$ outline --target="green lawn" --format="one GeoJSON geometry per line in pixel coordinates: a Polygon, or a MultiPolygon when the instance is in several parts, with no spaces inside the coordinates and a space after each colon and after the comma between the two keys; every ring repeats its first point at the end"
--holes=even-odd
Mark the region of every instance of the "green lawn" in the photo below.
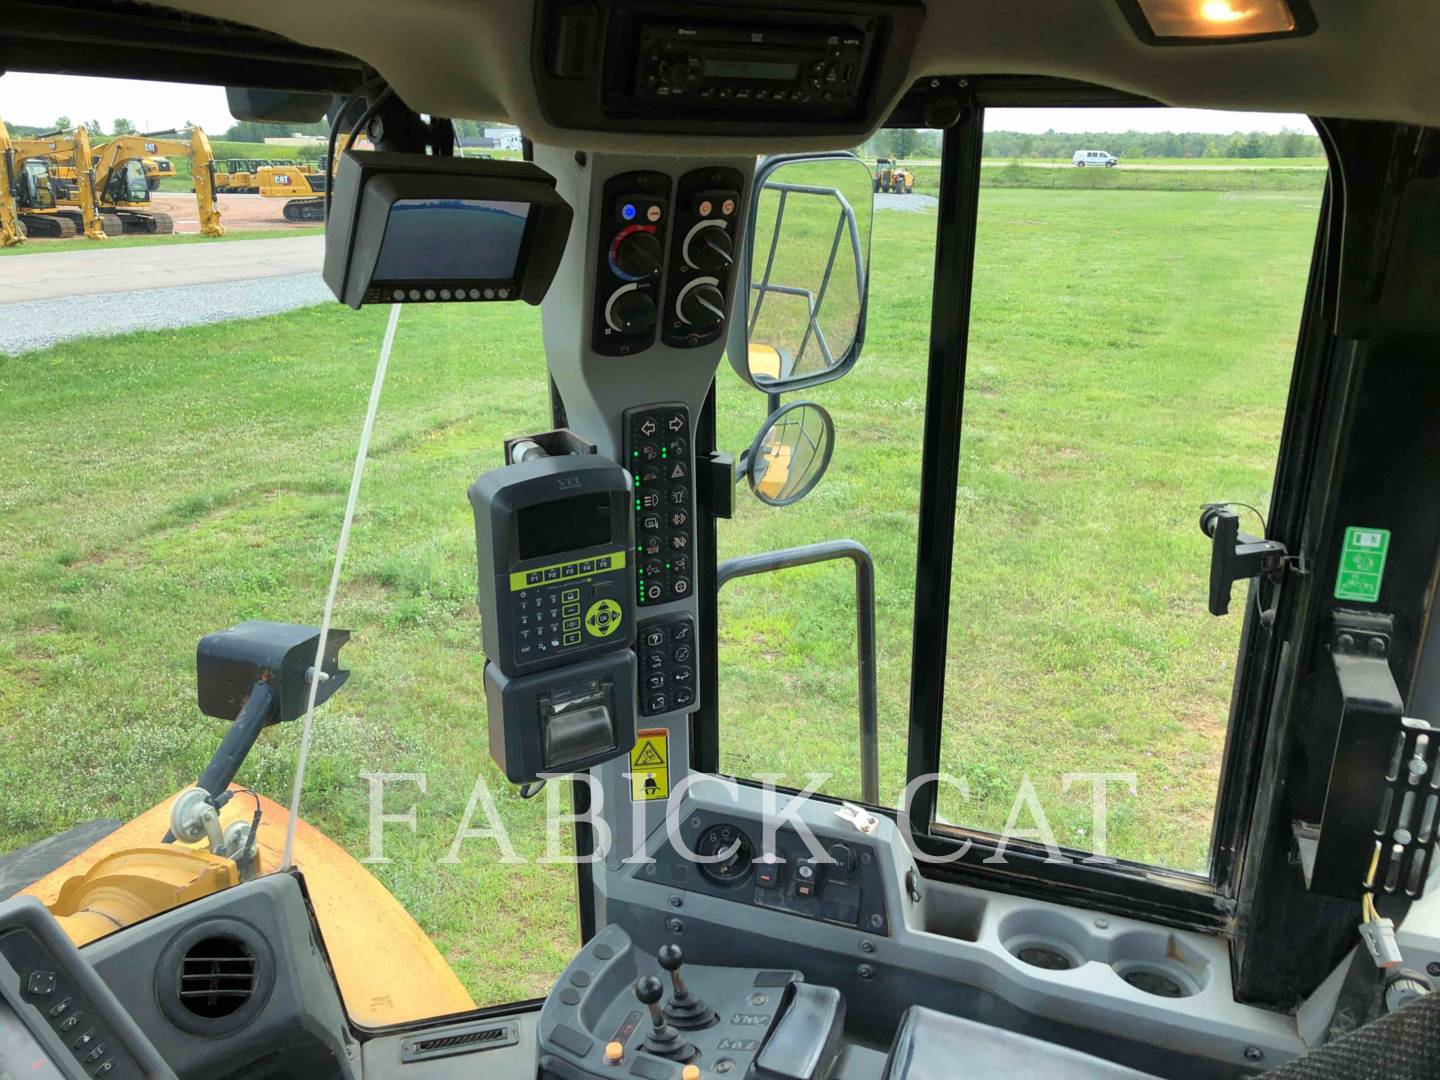
{"type": "Polygon", "coordinates": [[[282,229],[228,232],[224,237],[204,237],[197,234],[135,235],[110,237],[103,241],[93,241],[82,236],[61,240],[28,240],[20,245],[0,249],[0,256],[47,253],[79,249],[122,248],[178,244],[205,243],[278,238],[322,234],[323,226],[318,225],[313,227],[299,227],[282,229]]]}
{"type": "MultiPolygon", "coordinates": [[[[947,670],[945,767],[969,783],[971,799],[943,798],[947,818],[998,829],[1028,774],[1062,843],[1088,845],[1089,789],[1061,790],[1064,772],[1136,772],[1139,792],[1115,799],[1110,852],[1190,868],[1203,863],[1240,616],[1211,620],[1204,607],[1208,546],[1195,524],[1203,500],[1266,501],[1319,200],[1319,175],[1309,192],[1150,192],[986,190],[982,203],[947,670]]],[[[386,311],[331,305],[246,322],[73,342],[0,364],[0,779],[0,851],[99,815],[129,817],[194,779],[224,730],[194,710],[194,645],[202,634],[249,617],[317,623],[386,311]]],[[[498,462],[501,439],[548,423],[538,310],[504,305],[408,308],[401,322],[335,619],[357,634],[344,655],[356,676],[320,715],[303,813],[359,857],[368,850],[366,771],[426,772],[429,792],[397,784],[386,811],[419,806],[418,832],[388,826],[382,879],[420,920],[481,1003],[542,993],[576,943],[573,867],[499,864],[494,843],[468,840],[459,865],[442,865],[478,773],[486,778],[522,857],[544,853],[544,799],[521,801],[488,761],[467,484],[498,462]]],[[[835,414],[839,440],[831,473],[807,503],[776,511],[739,492],[737,516],[720,527],[722,557],[846,535],[867,543],[878,561],[882,794],[892,804],[904,780],[916,526],[935,218],[933,210],[876,213],[866,354],[850,377],[809,394],[835,414]]],[[[731,584],[722,601],[723,765],[740,774],[833,772],[824,791],[858,795],[851,582],[838,564],[731,584]]],[[[288,796],[299,725],[265,734],[240,777],[280,801],[288,796]]],[[[719,426],[724,447],[739,452],[764,415],[764,401],[722,366],[719,426]]]]}

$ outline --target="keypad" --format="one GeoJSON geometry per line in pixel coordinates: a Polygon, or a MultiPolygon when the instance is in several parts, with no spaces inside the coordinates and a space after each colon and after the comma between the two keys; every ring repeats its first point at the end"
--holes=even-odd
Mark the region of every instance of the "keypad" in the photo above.
{"type": "Polygon", "coordinates": [[[637,601],[641,607],[688,599],[693,590],[693,552],[695,533],[695,504],[691,460],[691,436],[688,409],[682,404],[666,404],[627,411],[625,457],[634,481],[637,601]]]}
{"type": "Polygon", "coordinates": [[[545,660],[612,638],[625,620],[622,605],[617,601],[615,581],[626,564],[623,550],[554,566],[518,571],[511,575],[515,659],[522,663],[545,660]]]}
{"type": "Polygon", "coordinates": [[[650,717],[672,711],[694,708],[697,698],[694,621],[687,615],[672,618],[652,620],[641,624],[636,645],[639,661],[638,676],[642,716],[650,717]]]}

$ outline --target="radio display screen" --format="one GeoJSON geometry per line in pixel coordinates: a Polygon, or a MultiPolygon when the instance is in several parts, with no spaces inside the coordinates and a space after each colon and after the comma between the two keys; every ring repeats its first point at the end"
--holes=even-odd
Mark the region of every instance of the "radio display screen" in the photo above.
{"type": "Polygon", "coordinates": [[[426,198],[398,200],[391,206],[372,280],[386,282],[415,281],[509,281],[515,278],[523,239],[532,207],[529,203],[492,200],[426,198]]]}
{"type": "Polygon", "coordinates": [[[596,494],[582,495],[521,508],[518,513],[518,554],[521,561],[608,544],[612,537],[611,502],[609,491],[596,494]]]}
{"type": "Polygon", "coordinates": [[[706,59],[703,63],[703,75],[707,77],[783,81],[794,81],[799,77],[799,64],[769,61],[754,61],[731,59],[706,59]]]}

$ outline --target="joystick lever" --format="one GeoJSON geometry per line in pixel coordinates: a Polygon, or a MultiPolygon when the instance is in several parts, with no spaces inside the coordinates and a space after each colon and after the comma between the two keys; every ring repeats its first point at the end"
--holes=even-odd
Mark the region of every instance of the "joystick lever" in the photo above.
{"type": "Polygon", "coordinates": [[[703,1029],[716,1023],[716,1014],[706,1003],[688,990],[680,971],[684,959],[680,946],[673,944],[666,944],[660,948],[657,957],[660,967],[670,974],[673,993],[671,999],[664,1007],[663,1011],[670,1024],[677,1028],[689,1030],[703,1029]]]}
{"type": "Polygon", "coordinates": [[[686,1041],[679,1031],[668,1022],[660,1004],[663,993],[663,986],[659,978],[652,976],[644,976],[637,980],[634,989],[636,998],[648,1008],[653,1029],[642,1043],[642,1049],[646,1052],[681,1063],[692,1061],[699,1055],[696,1049],[686,1041]]]}

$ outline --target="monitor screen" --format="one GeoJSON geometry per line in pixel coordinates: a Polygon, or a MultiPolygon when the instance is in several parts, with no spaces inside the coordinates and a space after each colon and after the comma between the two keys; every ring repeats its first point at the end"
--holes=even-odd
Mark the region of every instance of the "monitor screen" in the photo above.
{"type": "Polygon", "coordinates": [[[23,1024],[12,1008],[4,999],[0,997],[0,1077],[24,1077],[30,1080],[63,1080],[64,1075],[23,1024]]]}
{"type": "Polygon", "coordinates": [[[513,281],[531,208],[529,203],[489,200],[433,198],[399,199],[391,206],[372,280],[376,282],[434,281],[513,281]]]}
{"type": "Polygon", "coordinates": [[[519,559],[525,560],[607,544],[611,538],[611,500],[608,491],[548,502],[520,509],[518,516],[518,535],[519,559]]]}

